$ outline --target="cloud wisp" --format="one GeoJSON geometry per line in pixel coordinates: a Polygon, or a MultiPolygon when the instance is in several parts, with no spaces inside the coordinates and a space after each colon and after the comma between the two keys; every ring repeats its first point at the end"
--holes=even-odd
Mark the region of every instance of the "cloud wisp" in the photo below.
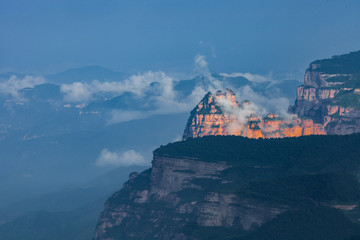
{"type": "Polygon", "coordinates": [[[258,105],[258,110],[256,113],[260,116],[264,117],[263,116],[268,113],[275,113],[284,118],[288,119],[292,118],[292,115],[288,113],[288,108],[290,104],[290,100],[284,97],[278,96],[273,95],[265,96],[262,94],[256,93],[249,85],[242,87],[238,92],[239,100],[248,100],[255,104],[257,107],[258,105]]]}
{"type": "Polygon", "coordinates": [[[265,76],[264,75],[248,73],[234,72],[236,73],[221,73],[218,75],[225,77],[243,77],[247,79],[252,82],[257,83],[269,82],[273,82],[272,75],[271,73],[265,76]]]}
{"type": "Polygon", "coordinates": [[[7,94],[12,96],[13,97],[18,98],[20,97],[19,92],[19,90],[26,88],[32,88],[37,85],[41,84],[46,83],[46,82],[45,78],[41,77],[26,76],[23,78],[18,78],[17,76],[13,75],[8,80],[1,82],[0,83],[0,92],[3,94],[7,94]]]}
{"type": "Polygon", "coordinates": [[[134,150],[131,149],[123,152],[112,152],[107,149],[103,149],[100,153],[99,157],[96,161],[96,165],[101,167],[110,166],[130,166],[134,165],[141,166],[148,166],[150,163],[146,161],[142,155],[134,150]]]}
{"type": "Polygon", "coordinates": [[[223,87],[221,81],[220,81],[214,77],[212,75],[208,67],[208,63],[205,56],[201,55],[197,55],[194,59],[194,73],[198,76],[204,79],[203,84],[199,86],[199,85],[197,86],[203,88],[204,91],[211,91],[213,92],[217,90],[223,89],[223,87]]]}
{"type": "Polygon", "coordinates": [[[248,102],[244,103],[238,107],[239,106],[233,106],[231,102],[227,99],[226,98],[222,98],[217,101],[217,103],[225,114],[230,114],[234,116],[235,116],[236,120],[239,124],[243,124],[247,123],[247,121],[251,114],[256,113],[254,114],[260,115],[264,110],[255,104],[251,102],[248,102]]]}
{"type": "Polygon", "coordinates": [[[119,123],[142,119],[149,117],[150,115],[154,115],[156,113],[150,114],[153,112],[145,111],[135,111],[117,110],[111,110],[109,120],[108,118],[107,124],[110,124],[108,125],[119,123]]]}
{"type": "MultiPolygon", "coordinates": [[[[153,115],[168,114],[184,112],[190,111],[204,96],[208,91],[215,92],[218,90],[223,90],[228,87],[224,82],[217,79],[210,73],[209,66],[205,56],[201,55],[197,55],[194,59],[194,71],[200,79],[189,95],[184,97],[179,97],[179,92],[176,92],[174,88],[175,81],[164,73],[160,72],[155,73],[149,72],[144,75],[136,75],[137,82],[134,86],[142,86],[138,88],[134,87],[133,92],[138,94],[139,97],[145,96],[149,88],[144,87],[144,84],[158,83],[156,86],[156,94],[152,94],[148,96],[148,100],[155,108],[151,110],[143,111],[135,111],[111,110],[111,116],[108,121],[108,124],[112,124],[127,121],[146,118],[153,115]],[[151,76],[150,81],[144,80],[151,76]]],[[[254,91],[251,86],[248,85],[231,89],[237,93],[237,98],[240,102],[248,99],[252,104],[236,110],[228,107],[226,103],[221,103],[227,112],[231,112],[240,119],[238,121],[244,121],[251,113],[255,113],[259,116],[263,116],[271,112],[276,113],[283,117],[288,117],[287,109],[289,105],[289,101],[286,97],[281,97],[275,92],[276,88],[271,88],[268,93],[254,91]]],[[[245,73],[237,73],[227,74],[223,73],[221,76],[230,78],[241,76],[247,78],[255,84],[267,82],[271,84],[275,82],[272,78],[271,74],[265,76],[257,74],[245,73]]]]}

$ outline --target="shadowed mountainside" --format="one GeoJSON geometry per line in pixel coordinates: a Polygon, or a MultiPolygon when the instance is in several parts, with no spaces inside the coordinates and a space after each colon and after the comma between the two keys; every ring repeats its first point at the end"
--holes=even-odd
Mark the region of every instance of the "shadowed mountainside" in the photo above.
{"type": "Polygon", "coordinates": [[[121,190],[108,199],[97,226],[95,239],[210,239],[258,239],[263,239],[264,233],[279,239],[305,239],[309,236],[316,236],[320,239],[343,239],[360,233],[360,226],[357,220],[360,216],[359,205],[360,201],[359,184],[356,176],[360,166],[360,134],[343,136],[309,136],[297,138],[269,139],[253,139],[231,136],[211,136],[173,143],[155,150],[152,168],[140,174],[133,174],[121,190]],[[307,233],[298,235],[299,231],[307,231],[307,233]]]}

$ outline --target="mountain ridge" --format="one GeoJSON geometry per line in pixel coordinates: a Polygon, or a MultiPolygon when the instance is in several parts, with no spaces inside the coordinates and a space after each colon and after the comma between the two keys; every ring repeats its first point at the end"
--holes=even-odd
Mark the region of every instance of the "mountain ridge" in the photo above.
{"type": "Polygon", "coordinates": [[[209,91],[200,102],[191,112],[183,135],[183,139],[201,137],[209,135],[230,135],[241,136],[251,138],[268,138],[291,137],[296,137],[310,135],[325,135],[324,125],[315,123],[312,119],[302,119],[294,115],[289,119],[280,118],[276,113],[270,113],[262,118],[255,114],[257,108],[250,102],[245,100],[241,103],[237,102],[234,92],[227,88],[224,93],[218,90],[215,95],[209,91]]]}
{"type": "MultiPolygon", "coordinates": [[[[292,214],[314,214],[306,212],[308,208],[315,209],[314,216],[321,212],[328,216],[336,216],[333,222],[347,220],[343,223],[353,229],[347,233],[345,229],[331,239],[342,239],[360,233],[360,224],[356,222],[360,197],[358,193],[359,185],[353,172],[360,167],[359,156],[360,134],[341,136],[307,136],[296,138],[268,139],[253,139],[236,136],[207,136],[169,144],[155,150],[152,168],[140,174],[133,174],[121,190],[108,199],[96,229],[95,239],[191,239],[194,234],[200,234],[202,240],[207,234],[197,232],[202,229],[210,232],[219,227],[227,229],[221,237],[211,239],[225,239],[230,232],[245,239],[263,239],[255,237],[264,231],[276,234],[268,229],[269,224],[275,226],[280,216],[288,221],[292,214]],[[349,210],[340,210],[338,206],[349,210]],[[348,153],[345,159],[343,153],[348,153]]],[[[327,239],[328,233],[319,235],[319,239],[327,239]]],[[[298,224],[305,227],[302,219],[298,224]]],[[[279,228],[285,234],[286,228],[279,228]]]]}
{"type": "Polygon", "coordinates": [[[251,138],[262,138],[295,137],[306,135],[311,135],[338,134],[342,135],[360,132],[360,51],[321,60],[312,62],[306,72],[304,78],[304,84],[297,88],[295,104],[289,107],[289,113],[293,115],[287,117],[290,119],[280,119],[276,113],[271,113],[263,118],[257,116],[257,106],[252,105],[249,101],[245,101],[240,104],[236,101],[235,93],[226,88],[225,93],[219,90],[215,93],[209,92],[191,112],[184,132],[183,139],[198,137],[202,137],[208,135],[232,135],[243,136],[251,138]]]}
{"type": "MultiPolygon", "coordinates": [[[[296,115],[300,132],[294,137],[283,134],[263,136],[266,126],[272,130],[276,126],[276,133],[281,133],[279,116],[272,114],[262,119],[254,114],[255,109],[248,100],[241,103],[236,101],[235,95],[230,89],[225,92],[207,93],[191,113],[183,138],[186,140],[162,146],[153,152],[152,168],[140,173],[133,173],[122,189],[111,196],[107,201],[95,231],[95,240],[106,239],[174,239],[178,240],[203,239],[225,240],[226,239],[261,240],[268,236],[272,239],[283,240],[293,239],[306,240],[313,236],[320,240],[342,240],[360,235],[360,200],[358,174],[360,167],[360,137],[357,110],[345,110],[334,116],[335,112],[325,115],[334,118],[343,114],[354,121],[352,130],[331,132],[332,120],[325,122],[310,113],[316,112],[322,105],[324,109],[335,104],[336,97],[343,91],[353,97],[357,89],[340,89],[337,93],[333,87],[339,84],[333,78],[346,79],[340,84],[346,84],[349,79],[356,87],[357,79],[342,73],[335,76],[316,71],[318,67],[314,70],[310,67],[305,74],[304,85],[298,88],[295,106],[290,108],[296,115]],[[239,125],[239,118],[247,131],[241,128],[231,129],[232,122],[239,125]],[[316,125],[323,130],[316,134],[316,125]]],[[[292,128],[296,124],[288,123],[292,128]]]]}

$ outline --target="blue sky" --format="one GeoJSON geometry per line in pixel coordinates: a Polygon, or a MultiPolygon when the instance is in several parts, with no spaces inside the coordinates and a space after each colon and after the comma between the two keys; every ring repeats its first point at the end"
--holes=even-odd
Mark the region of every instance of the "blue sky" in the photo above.
{"type": "Polygon", "coordinates": [[[1,31],[0,46],[0,71],[7,71],[45,73],[54,72],[85,65],[99,65],[126,72],[137,72],[149,70],[161,70],[169,72],[192,72],[194,55],[201,54],[206,56],[213,72],[251,72],[255,73],[280,72],[303,72],[310,62],[317,59],[360,49],[360,1],[356,0],[229,0],[96,0],[50,0],[0,0],[0,27],[1,31]]]}

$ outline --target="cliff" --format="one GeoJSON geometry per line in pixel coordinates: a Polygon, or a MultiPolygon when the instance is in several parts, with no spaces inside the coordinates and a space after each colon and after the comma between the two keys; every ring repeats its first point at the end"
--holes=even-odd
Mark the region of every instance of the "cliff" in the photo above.
{"type": "Polygon", "coordinates": [[[191,113],[183,135],[183,139],[201,137],[211,135],[229,135],[242,136],[250,138],[271,138],[294,137],[309,135],[324,135],[325,133],[323,125],[315,123],[312,119],[304,119],[298,118],[295,114],[291,120],[281,119],[278,115],[271,113],[262,119],[256,115],[251,102],[245,101],[240,104],[236,101],[235,94],[227,88],[224,93],[218,90],[214,96],[210,91],[204,97],[191,113]]]}
{"type": "Polygon", "coordinates": [[[355,236],[360,236],[360,189],[357,172],[360,168],[360,134],[342,135],[360,132],[360,51],[349,54],[313,62],[305,74],[304,85],[298,88],[296,103],[290,109],[294,115],[292,119],[281,119],[278,115],[271,113],[262,118],[256,115],[256,109],[250,101],[237,102],[235,95],[229,88],[224,92],[208,93],[192,111],[183,135],[184,141],[168,144],[155,150],[151,168],[141,173],[132,173],[122,189],[111,196],[107,201],[96,228],[95,239],[145,239],[174,240],[206,239],[223,240],[227,239],[258,240],[268,239],[285,240],[305,240],[309,239],[326,240],[342,240],[355,236]]]}
{"type": "Polygon", "coordinates": [[[299,231],[308,234],[323,232],[317,239],[342,239],[360,233],[360,225],[355,223],[359,217],[358,204],[360,200],[359,184],[352,171],[360,167],[360,134],[351,136],[312,136],[297,138],[257,140],[231,136],[211,136],[174,143],[155,150],[152,168],[139,174],[133,173],[122,189],[111,196],[106,202],[104,211],[101,215],[96,230],[95,239],[182,239],[264,239],[263,235],[280,236],[276,239],[309,239],[294,237],[299,231]],[[298,230],[289,235],[286,229],[294,229],[293,223],[298,230]],[[344,152],[350,153],[344,158],[344,152]],[[314,221],[313,226],[307,224],[314,221]]]}
{"type": "Polygon", "coordinates": [[[313,119],[314,122],[323,125],[327,134],[348,134],[360,132],[360,51],[333,57],[329,59],[318,60],[311,63],[305,74],[304,85],[298,87],[296,101],[294,106],[290,107],[291,112],[297,114],[300,118],[307,117],[313,119]]]}
{"type": "Polygon", "coordinates": [[[262,119],[254,114],[257,113],[250,102],[246,101],[240,104],[236,100],[235,95],[231,90],[227,89],[224,93],[219,91],[214,94],[209,92],[192,111],[188,121],[183,135],[183,139],[207,136],[208,135],[231,135],[242,136],[250,138],[272,138],[295,137],[310,135],[316,135],[335,134],[342,135],[356,133],[360,132],[360,51],[333,57],[329,59],[319,60],[312,62],[306,71],[304,79],[304,85],[298,87],[296,93],[297,97],[294,106],[289,106],[289,112],[294,115],[292,119],[280,119],[278,115],[271,113],[262,119]]]}

